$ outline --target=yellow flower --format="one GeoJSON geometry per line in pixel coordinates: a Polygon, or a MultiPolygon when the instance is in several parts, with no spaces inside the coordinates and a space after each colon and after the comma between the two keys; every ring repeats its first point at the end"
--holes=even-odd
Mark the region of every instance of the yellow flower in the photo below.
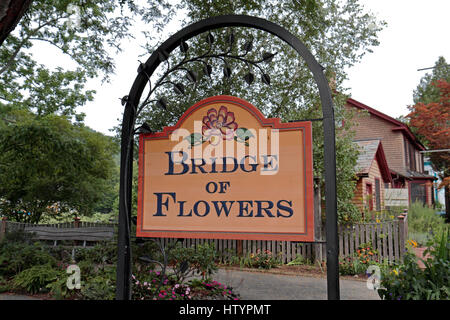
{"type": "Polygon", "coordinates": [[[408,240],[408,242],[412,247],[416,248],[418,245],[416,241],[412,240],[408,240]]]}
{"type": "Polygon", "coordinates": [[[398,276],[398,271],[394,269],[393,271],[396,276],[398,276]]]}
{"type": "Polygon", "coordinates": [[[381,222],[380,219],[377,218],[376,221],[376,223],[380,223],[381,222]]]}

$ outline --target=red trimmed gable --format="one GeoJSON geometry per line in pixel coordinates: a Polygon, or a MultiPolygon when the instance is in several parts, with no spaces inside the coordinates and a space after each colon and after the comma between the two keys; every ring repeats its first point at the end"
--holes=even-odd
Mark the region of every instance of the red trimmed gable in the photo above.
{"type": "Polygon", "coordinates": [[[377,139],[367,139],[363,140],[357,140],[352,142],[356,143],[359,147],[360,151],[357,161],[357,166],[356,168],[358,172],[357,175],[368,175],[371,167],[372,167],[374,160],[378,163],[378,166],[380,170],[381,177],[385,183],[392,183],[392,178],[390,170],[387,163],[381,140],[377,139]]]}
{"type": "Polygon", "coordinates": [[[375,116],[388,122],[394,125],[391,131],[402,131],[407,138],[420,150],[426,150],[426,149],[415,136],[407,125],[385,114],[366,105],[358,101],[351,98],[347,98],[347,103],[352,105],[360,109],[367,110],[370,114],[375,116]]]}
{"type": "Polygon", "coordinates": [[[384,151],[382,146],[382,142],[380,141],[378,149],[376,154],[376,158],[382,175],[383,181],[386,183],[391,183],[392,185],[392,178],[389,167],[388,166],[384,151]]]}

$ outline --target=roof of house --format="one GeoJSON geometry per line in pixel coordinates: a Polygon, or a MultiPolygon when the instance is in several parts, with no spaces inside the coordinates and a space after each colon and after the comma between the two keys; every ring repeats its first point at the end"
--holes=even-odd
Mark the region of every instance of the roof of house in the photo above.
{"type": "Polygon", "coordinates": [[[402,170],[400,169],[394,170],[390,169],[391,173],[395,175],[399,175],[410,180],[424,180],[422,179],[431,180],[436,180],[437,178],[432,175],[415,171],[407,170],[402,170]]]}
{"type": "Polygon", "coordinates": [[[367,110],[371,114],[393,124],[393,131],[402,131],[409,140],[420,150],[424,150],[426,149],[423,145],[412,132],[408,126],[404,123],[393,118],[383,113],[364,104],[358,101],[351,98],[347,98],[347,103],[361,109],[367,110]]]}
{"type": "Polygon", "coordinates": [[[356,140],[353,142],[358,145],[359,149],[359,153],[356,166],[357,175],[361,176],[368,175],[374,160],[376,160],[378,163],[383,181],[387,183],[392,182],[392,178],[390,172],[385,156],[381,141],[382,140],[376,139],[369,139],[365,140],[356,140]]]}

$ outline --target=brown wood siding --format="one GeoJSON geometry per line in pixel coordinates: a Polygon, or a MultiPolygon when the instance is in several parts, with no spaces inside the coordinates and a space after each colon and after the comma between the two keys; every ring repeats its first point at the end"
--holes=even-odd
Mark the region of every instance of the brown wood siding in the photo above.
{"type": "Polygon", "coordinates": [[[373,200],[373,206],[375,211],[376,207],[375,180],[376,178],[380,180],[380,204],[381,210],[384,210],[384,190],[385,188],[382,177],[378,162],[375,158],[369,170],[368,177],[360,178],[356,185],[353,199],[353,203],[361,210],[363,210],[366,204],[365,193],[366,195],[366,184],[368,183],[372,184],[373,200]]]}
{"type": "Polygon", "coordinates": [[[351,128],[356,131],[356,135],[357,139],[374,139],[378,138],[381,139],[384,151],[389,168],[395,170],[399,170],[404,169],[405,165],[404,160],[405,156],[404,153],[403,134],[399,131],[391,131],[396,126],[391,123],[376,116],[374,116],[366,112],[347,104],[346,107],[357,111],[352,121],[355,125],[351,128]]]}

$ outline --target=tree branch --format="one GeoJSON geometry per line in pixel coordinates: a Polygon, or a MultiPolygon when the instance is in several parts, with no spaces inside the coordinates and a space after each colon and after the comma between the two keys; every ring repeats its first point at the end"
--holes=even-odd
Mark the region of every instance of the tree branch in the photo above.
{"type": "Polygon", "coordinates": [[[38,26],[36,29],[32,30],[30,34],[22,40],[15,50],[12,54],[8,61],[6,63],[0,70],[0,75],[11,67],[18,54],[23,47],[38,31],[44,27],[56,22],[61,19],[64,18],[68,18],[70,15],[66,16],[60,16],[52,20],[50,20],[38,26]]]}

